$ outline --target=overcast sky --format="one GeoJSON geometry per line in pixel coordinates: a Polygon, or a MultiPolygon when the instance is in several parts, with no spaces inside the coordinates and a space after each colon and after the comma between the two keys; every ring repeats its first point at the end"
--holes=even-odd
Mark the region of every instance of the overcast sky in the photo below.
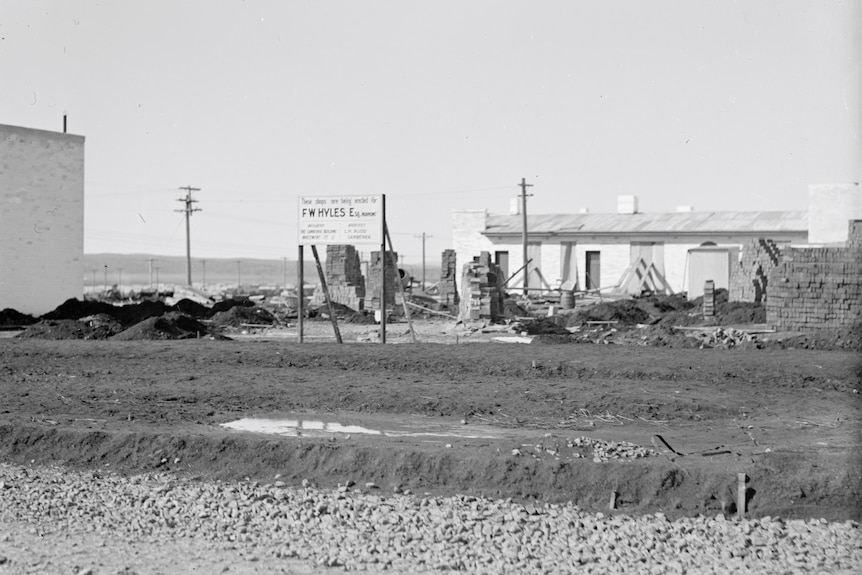
{"type": "Polygon", "coordinates": [[[86,136],[85,252],[185,254],[179,186],[197,186],[200,212],[192,216],[192,253],[201,257],[296,257],[297,196],[385,193],[394,246],[412,265],[420,261],[422,232],[434,235],[426,243],[430,259],[451,245],[451,210],[461,208],[505,213],[522,177],[532,184],[529,213],[615,211],[617,194],[637,194],[642,212],[669,211],[682,204],[701,210],[806,210],[808,184],[862,180],[862,40],[862,2],[795,0],[757,1],[407,1],[153,1],[0,0],[0,123],[60,131],[67,112],[69,132],[86,136]]]}

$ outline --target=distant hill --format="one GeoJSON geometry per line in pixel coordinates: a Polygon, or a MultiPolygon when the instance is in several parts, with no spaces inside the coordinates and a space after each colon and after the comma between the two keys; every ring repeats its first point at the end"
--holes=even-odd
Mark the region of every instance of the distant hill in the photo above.
{"type": "MultiPolygon", "coordinates": [[[[151,286],[150,269],[152,265],[152,285],[185,285],[187,278],[186,257],[142,254],[84,254],[84,282],[86,291],[105,289],[107,274],[107,286],[122,284],[123,289],[139,289],[151,286]]],[[[192,257],[192,282],[195,287],[201,287],[205,282],[207,287],[236,287],[240,281],[243,286],[258,286],[265,285],[282,287],[286,284],[293,287],[297,281],[297,261],[288,259],[217,258],[198,258],[192,257]]],[[[312,260],[305,263],[304,274],[306,283],[318,284],[316,264],[312,260]]],[[[441,267],[426,265],[426,281],[433,283],[439,279],[441,267]]],[[[406,271],[420,280],[421,266],[417,269],[409,265],[406,271]]]]}

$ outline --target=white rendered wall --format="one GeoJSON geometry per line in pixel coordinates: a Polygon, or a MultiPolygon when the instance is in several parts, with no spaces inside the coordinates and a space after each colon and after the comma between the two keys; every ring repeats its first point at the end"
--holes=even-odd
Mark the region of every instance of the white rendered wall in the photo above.
{"type": "Polygon", "coordinates": [[[68,299],[83,298],[84,145],[84,137],[46,131],[0,125],[0,309],[10,308],[36,316],[49,312],[68,299]]]}
{"type": "Polygon", "coordinates": [[[687,243],[678,244],[676,243],[665,243],[664,247],[665,251],[664,257],[665,259],[665,277],[674,293],[688,291],[687,280],[687,264],[688,250],[701,244],[687,243]]]}
{"type": "Polygon", "coordinates": [[[578,268],[578,280],[582,290],[586,288],[586,251],[600,251],[600,288],[607,288],[617,285],[623,274],[630,264],[630,242],[621,244],[615,243],[591,244],[579,243],[575,246],[578,268]]]}

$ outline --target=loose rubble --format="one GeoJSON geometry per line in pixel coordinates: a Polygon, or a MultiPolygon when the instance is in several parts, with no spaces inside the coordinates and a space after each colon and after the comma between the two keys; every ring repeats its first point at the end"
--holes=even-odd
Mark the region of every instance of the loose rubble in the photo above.
{"type": "Polygon", "coordinates": [[[347,570],[388,570],[416,572],[459,570],[474,573],[606,573],[660,572],[736,573],[742,571],[765,573],[806,572],[853,573],[862,566],[862,536],[857,522],[830,523],[824,520],[785,520],[767,517],[739,521],[722,515],[669,520],[661,513],[639,517],[583,513],[574,505],[523,505],[507,500],[492,500],[466,496],[421,498],[396,493],[387,497],[373,487],[358,490],[353,482],[331,491],[310,487],[290,488],[276,478],[268,486],[254,482],[222,483],[192,480],[168,474],[155,474],[126,477],[95,471],[80,473],[61,468],[23,467],[0,463],[0,521],[28,522],[37,533],[112,533],[132,541],[195,538],[253,549],[257,554],[300,559],[316,565],[339,566],[347,570]]]}

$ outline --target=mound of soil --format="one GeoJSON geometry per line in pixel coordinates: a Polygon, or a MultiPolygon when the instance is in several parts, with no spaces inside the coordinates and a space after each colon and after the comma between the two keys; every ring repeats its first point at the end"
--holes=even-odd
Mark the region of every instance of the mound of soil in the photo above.
{"type": "Polygon", "coordinates": [[[161,301],[146,300],[139,303],[117,307],[112,306],[113,313],[107,312],[118,320],[125,326],[131,326],[149,318],[161,316],[171,311],[171,308],[161,301]]]}
{"type": "Polygon", "coordinates": [[[74,319],[62,319],[58,320],[43,320],[29,326],[15,337],[24,339],[31,338],[56,340],[79,339],[105,339],[98,329],[89,326],[86,322],[82,322],[74,319]]]}
{"type": "Polygon", "coordinates": [[[6,308],[0,311],[0,326],[24,326],[36,323],[38,320],[32,316],[27,314],[24,314],[14,309],[6,308]]]}
{"type": "Polygon", "coordinates": [[[171,312],[159,317],[150,317],[115,335],[111,339],[124,341],[133,340],[170,340],[195,338],[210,334],[210,329],[194,318],[179,312],[171,312]]]}
{"type": "Polygon", "coordinates": [[[76,320],[81,318],[98,314],[107,314],[113,316],[118,308],[105,302],[88,300],[82,301],[74,298],[70,298],[52,311],[42,315],[40,319],[45,320],[76,320]]]}
{"type": "Polygon", "coordinates": [[[276,323],[276,318],[266,309],[255,306],[236,305],[225,311],[219,311],[212,316],[212,321],[214,325],[222,327],[239,327],[243,324],[261,324],[272,325],[276,323]]]}
{"type": "Polygon", "coordinates": [[[766,307],[759,303],[747,302],[726,302],[716,306],[716,320],[721,325],[745,324],[754,323],[766,323],[766,307]]]}
{"type": "Polygon", "coordinates": [[[84,324],[92,330],[91,335],[88,339],[107,339],[123,331],[124,327],[120,322],[113,317],[107,314],[97,314],[82,318],[78,321],[84,324]]]}
{"type": "Polygon", "coordinates": [[[100,315],[106,315],[111,317],[123,324],[123,326],[131,326],[147,318],[161,316],[172,309],[160,301],[154,301],[148,300],[135,304],[120,306],[115,306],[105,302],[88,300],[82,301],[72,298],[67,300],[54,310],[42,316],[41,320],[76,320],[86,317],[100,315]]]}
{"type": "Polygon", "coordinates": [[[526,331],[528,335],[558,335],[567,336],[571,333],[564,327],[557,325],[553,318],[542,318],[536,321],[527,323],[521,325],[521,331],[526,331]]]}
{"type": "Polygon", "coordinates": [[[616,321],[621,324],[632,325],[639,323],[646,323],[655,318],[646,311],[634,300],[627,299],[614,301],[601,302],[588,307],[569,317],[569,325],[582,325],[590,321],[616,321]]]}
{"type": "Polygon", "coordinates": [[[190,299],[184,298],[174,304],[173,309],[195,318],[198,319],[210,319],[214,313],[213,309],[190,299]]]}
{"type": "Polygon", "coordinates": [[[502,316],[507,319],[514,319],[518,317],[524,317],[529,316],[529,313],[523,308],[513,299],[507,297],[503,302],[502,316]]]}
{"type": "Polygon", "coordinates": [[[256,306],[254,302],[248,299],[232,298],[216,302],[211,309],[211,315],[214,315],[215,313],[228,311],[233,308],[238,306],[247,307],[251,307],[256,306]]]}

